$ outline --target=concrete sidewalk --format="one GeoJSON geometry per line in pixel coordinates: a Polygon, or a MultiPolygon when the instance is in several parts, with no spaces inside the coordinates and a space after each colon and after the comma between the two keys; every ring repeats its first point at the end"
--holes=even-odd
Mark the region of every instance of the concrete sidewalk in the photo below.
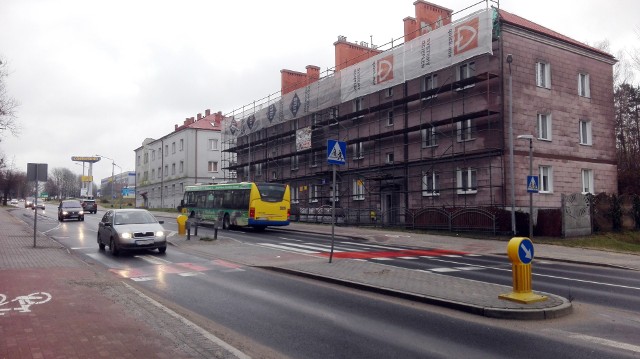
{"type": "MultiPolygon", "coordinates": [[[[141,293],[121,279],[100,268],[94,268],[71,253],[60,244],[37,232],[34,246],[34,230],[20,219],[13,216],[6,207],[0,209],[0,358],[195,358],[241,358],[246,356],[222,343],[212,342],[212,334],[199,332],[198,327],[186,323],[173,312],[141,293]]],[[[22,209],[10,210],[18,216],[28,216],[32,222],[33,216],[22,209]]]]}

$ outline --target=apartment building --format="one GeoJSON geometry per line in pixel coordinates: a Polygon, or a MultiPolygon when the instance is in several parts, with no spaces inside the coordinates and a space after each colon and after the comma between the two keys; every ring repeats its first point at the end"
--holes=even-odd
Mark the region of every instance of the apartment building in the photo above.
{"type": "MultiPolygon", "coordinates": [[[[237,172],[238,180],[275,181],[291,184],[294,209],[302,220],[335,203],[349,223],[419,223],[421,214],[433,209],[449,213],[461,208],[482,208],[494,211],[515,209],[526,213],[529,209],[528,176],[530,171],[530,146],[532,150],[532,174],[540,177],[533,210],[560,207],[563,193],[617,193],[614,129],[612,67],[616,61],[613,56],[498,8],[483,8],[457,19],[452,10],[420,0],[414,2],[416,16],[403,19],[404,41],[386,49],[362,42],[352,43],[341,35],[335,43],[335,71],[320,77],[318,66],[308,65],[305,72],[281,70],[281,96],[227,114],[223,126],[223,141],[230,148],[222,156],[237,156],[227,169],[237,172]],[[333,167],[327,163],[327,143],[329,139],[347,142],[346,164],[337,167],[337,180],[334,187],[332,180],[333,167]]],[[[508,232],[510,221],[502,221],[499,226],[508,232]]],[[[423,219],[437,228],[437,219],[423,219]]]]}
{"type": "Polygon", "coordinates": [[[136,162],[136,206],[151,208],[174,208],[178,206],[183,196],[184,187],[198,183],[207,183],[234,180],[224,168],[229,166],[223,163],[221,153],[222,149],[221,126],[222,116],[221,112],[212,114],[207,108],[204,116],[198,113],[197,118],[187,118],[182,125],[176,125],[173,131],[159,139],[146,138],[139,148],[135,149],[136,162]]]}

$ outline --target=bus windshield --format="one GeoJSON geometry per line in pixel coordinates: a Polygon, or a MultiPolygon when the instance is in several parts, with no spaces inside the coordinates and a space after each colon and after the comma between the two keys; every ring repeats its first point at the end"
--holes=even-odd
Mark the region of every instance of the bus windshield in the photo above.
{"type": "Polygon", "coordinates": [[[284,196],[285,190],[285,186],[281,184],[271,183],[256,183],[261,197],[261,200],[267,202],[277,202],[282,201],[284,196]]]}

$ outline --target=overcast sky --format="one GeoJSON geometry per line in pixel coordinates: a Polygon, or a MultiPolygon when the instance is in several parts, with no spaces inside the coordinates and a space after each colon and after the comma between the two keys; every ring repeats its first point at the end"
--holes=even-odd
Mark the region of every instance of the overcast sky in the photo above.
{"type": "MultiPolygon", "coordinates": [[[[135,171],[135,151],[146,137],[157,139],[173,131],[175,125],[208,109],[225,113],[279,91],[281,68],[304,72],[306,65],[317,65],[324,71],[334,66],[334,43],[339,35],[346,36],[348,41],[365,41],[380,45],[403,36],[403,18],[414,15],[414,0],[316,1],[113,0],[1,0],[0,5],[0,58],[8,64],[7,91],[21,104],[16,113],[22,130],[18,138],[3,132],[0,150],[14,167],[25,172],[28,162],[47,163],[50,168],[65,167],[81,175],[83,166],[73,164],[70,157],[100,155],[112,158],[125,171],[135,171]]],[[[606,39],[610,41],[612,54],[640,48],[640,0],[608,1],[502,0],[501,8],[580,41],[592,44],[606,39]]],[[[94,182],[111,175],[111,161],[106,159],[94,165],[94,182]]],[[[476,3],[470,0],[433,1],[457,12],[476,3]]]]}

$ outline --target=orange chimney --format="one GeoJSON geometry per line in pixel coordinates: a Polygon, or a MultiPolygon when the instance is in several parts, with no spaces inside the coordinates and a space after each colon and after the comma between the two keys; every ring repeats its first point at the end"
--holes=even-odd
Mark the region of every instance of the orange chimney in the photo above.
{"type": "Polygon", "coordinates": [[[306,68],[306,73],[291,70],[283,69],[281,71],[281,94],[283,95],[292,92],[313,82],[318,81],[319,77],[320,70],[319,66],[309,65],[306,68]]]}
{"type": "Polygon", "coordinates": [[[436,5],[422,0],[414,1],[415,13],[415,18],[408,17],[404,19],[405,41],[411,40],[430,31],[450,23],[453,10],[436,5]]]}
{"type": "Polygon", "coordinates": [[[369,44],[362,42],[359,44],[351,43],[347,42],[346,37],[340,35],[334,44],[335,48],[335,68],[337,72],[347,67],[365,60],[382,52],[382,51],[369,47],[369,44]]]}

